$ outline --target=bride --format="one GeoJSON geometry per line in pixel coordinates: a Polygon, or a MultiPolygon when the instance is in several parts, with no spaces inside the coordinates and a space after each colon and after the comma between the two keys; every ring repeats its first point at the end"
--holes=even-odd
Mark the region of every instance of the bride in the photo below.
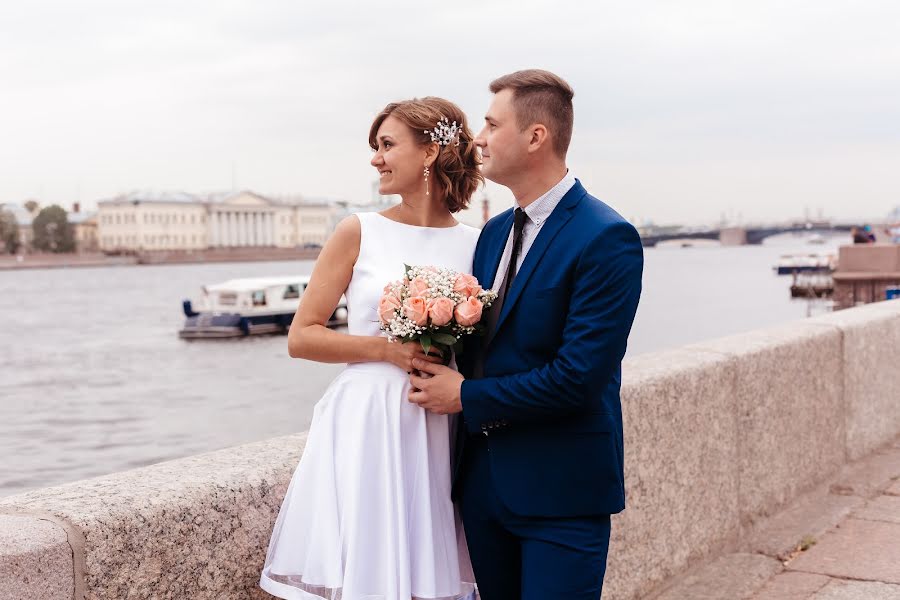
{"type": "Polygon", "coordinates": [[[259,585],[268,592],[284,599],[375,600],[450,600],[474,598],[473,580],[464,538],[450,498],[450,434],[447,416],[433,414],[408,401],[409,375],[415,357],[440,362],[439,357],[425,356],[419,343],[389,343],[379,329],[378,303],[386,283],[402,278],[405,265],[434,265],[469,274],[479,231],[456,221],[453,214],[466,207],[481,178],[477,152],[463,112],[454,104],[441,98],[430,97],[388,104],[374,120],[368,138],[374,153],[371,163],[379,172],[381,195],[398,194],[402,202],[380,213],[359,213],[342,220],[321,252],[288,334],[290,356],[327,363],[348,363],[316,405],[305,449],[289,486],[273,531],[259,585]],[[349,313],[347,334],[330,330],[324,325],[345,293],[349,313]],[[459,128],[445,127],[453,121],[459,128]]]}

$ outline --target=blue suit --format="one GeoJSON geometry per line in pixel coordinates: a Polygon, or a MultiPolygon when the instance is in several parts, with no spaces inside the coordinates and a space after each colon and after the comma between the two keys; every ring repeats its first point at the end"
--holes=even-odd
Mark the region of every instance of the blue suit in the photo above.
{"type": "MultiPolygon", "coordinates": [[[[460,502],[477,579],[483,600],[531,598],[599,598],[602,585],[609,535],[609,515],[624,509],[623,440],[620,398],[621,362],[640,296],[643,255],[639,234],[619,214],[592,196],[576,181],[542,226],[508,292],[490,339],[470,339],[457,363],[465,377],[461,391],[463,411],[454,470],[454,498],[460,502]]],[[[493,282],[512,224],[514,212],[510,209],[486,223],[475,250],[473,273],[483,285],[493,282]]]]}

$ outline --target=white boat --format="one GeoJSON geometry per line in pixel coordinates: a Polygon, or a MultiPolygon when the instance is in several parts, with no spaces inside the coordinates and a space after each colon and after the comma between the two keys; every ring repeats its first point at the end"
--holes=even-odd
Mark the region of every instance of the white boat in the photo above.
{"type": "MultiPolygon", "coordinates": [[[[179,336],[186,339],[242,337],[249,335],[287,332],[299,304],[300,299],[309,282],[309,276],[283,276],[235,279],[202,287],[203,297],[195,308],[191,300],[183,300],[183,308],[186,318],[184,326],[179,332],[179,336]]],[[[327,325],[333,327],[347,325],[347,314],[346,299],[342,296],[339,303],[327,325]]]]}
{"type": "Polygon", "coordinates": [[[787,275],[796,273],[819,272],[830,273],[836,268],[836,257],[832,255],[806,254],[791,254],[789,255],[782,255],[777,263],[773,268],[778,275],[787,275]]]}

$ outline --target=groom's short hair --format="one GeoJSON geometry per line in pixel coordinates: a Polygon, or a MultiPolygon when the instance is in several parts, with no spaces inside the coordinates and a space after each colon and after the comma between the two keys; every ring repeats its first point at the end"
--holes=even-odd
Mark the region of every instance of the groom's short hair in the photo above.
{"type": "Polygon", "coordinates": [[[505,75],[494,80],[490,85],[490,91],[495,94],[505,89],[513,90],[513,105],[516,112],[516,121],[521,130],[535,123],[543,124],[548,128],[554,149],[561,158],[565,157],[571,140],[574,117],[572,101],[574,92],[570,85],[560,77],[548,71],[539,69],[527,69],[505,75]]]}

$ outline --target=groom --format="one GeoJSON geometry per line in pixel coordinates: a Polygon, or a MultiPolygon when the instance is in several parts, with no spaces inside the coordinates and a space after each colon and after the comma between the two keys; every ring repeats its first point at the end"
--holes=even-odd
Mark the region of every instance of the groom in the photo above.
{"type": "Polygon", "coordinates": [[[572,88],[560,77],[543,70],[524,70],[492,81],[493,100],[476,143],[481,150],[485,177],[512,190],[517,206],[491,219],[483,228],[474,256],[473,273],[482,284],[499,291],[498,301],[486,314],[487,335],[468,344],[459,361],[460,372],[426,362],[414,366],[435,376],[427,380],[412,375],[411,401],[438,414],[461,413],[453,494],[460,505],[476,579],[483,600],[596,600],[601,594],[610,534],[610,515],[624,509],[622,424],[620,400],[621,362],[641,291],[642,247],[637,231],[610,207],[589,194],[567,169],[565,159],[573,128],[572,88]]]}

